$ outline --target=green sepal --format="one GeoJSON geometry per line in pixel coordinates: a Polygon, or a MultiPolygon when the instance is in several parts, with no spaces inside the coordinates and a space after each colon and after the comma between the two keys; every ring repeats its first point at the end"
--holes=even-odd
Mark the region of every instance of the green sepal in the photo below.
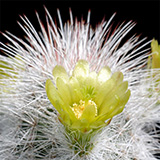
{"type": "Polygon", "coordinates": [[[73,129],[77,129],[83,131],[81,132],[85,132],[88,131],[89,123],[86,119],[80,119],[75,121],[74,121],[71,127],[73,129]]]}
{"type": "Polygon", "coordinates": [[[103,121],[94,121],[94,122],[90,124],[90,128],[95,129],[99,129],[106,126],[106,123],[103,121]]]}

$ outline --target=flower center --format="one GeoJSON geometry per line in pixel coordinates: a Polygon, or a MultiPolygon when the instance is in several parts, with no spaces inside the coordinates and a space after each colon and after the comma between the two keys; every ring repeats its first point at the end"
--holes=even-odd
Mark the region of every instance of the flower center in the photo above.
{"type": "Polygon", "coordinates": [[[86,101],[88,102],[81,100],[80,99],[79,104],[75,103],[73,105],[71,108],[75,115],[78,120],[81,116],[83,112],[86,107],[86,106],[93,105],[95,107],[96,111],[95,117],[96,115],[97,117],[97,106],[95,102],[91,100],[86,101]]]}

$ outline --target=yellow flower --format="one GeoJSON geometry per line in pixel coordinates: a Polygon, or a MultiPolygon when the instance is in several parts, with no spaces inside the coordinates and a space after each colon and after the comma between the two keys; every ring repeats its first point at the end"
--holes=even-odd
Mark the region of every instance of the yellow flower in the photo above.
{"type": "MultiPolygon", "coordinates": [[[[153,69],[152,72],[149,73],[151,74],[150,77],[152,77],[152,80],[151,80],[154,85],[151,85],[151,87],[149,89],[151,95],[149,96],[152,96],[152,91],[158,93],[159,96],[160,90],[160,78],[159,74],[160,76],[159,72],[160,74],[159,68],[160,70],[160,45],[159,45],[157,40],[153,39],[151,43],[151,47],[152,55],[148,57],[148,69],[153,69]]],[[[160,102],[160,100],[158,100],[157,103],[158,105],[160,102]]]]}
{"type": "Polygon", "coordinates": [[[66,71],[62,66],[56,66],[53,70],[53,81],[55,82],[56,86],[53,84],[51,79],[46,80],[46,92],[49,99],[53,106],[55,107],[59,114],[59,118],[61,122],[64,126],[68,126],[69,128],[78,130],[84,133],[88,132],[88,131],[100,129],[108,124],[112,118],[114,116],[122,112],[130,96],[130,90],[128,90],[128,82],[123,81],[123,74],[120,72],[116,72],[112,74],[109,67],[105,67],[100,70],[99,73],[93,72],[89,72],[89,64],[84,60],[79,60],[76,65],[70,78],[66,71]]]}
{"type": "Polygon", "coordinates": [[[15,57],[9,57],[5,58],[8,60],[3,61],[5,60],[0,60],[0,79],[9,78],[16,78],[16,76],[18,73],[18,71],[23,71],[24,69],[23,61],[21,59],[17,54],[15,57]],[[13,69],[13,65],[16,65],[15,69],[14,67],[13,69]],[[16,70],[17,69],[19,70],[16,70]]]}
{"type": "Polygon", "coordinates": [[[2,79],[6,77],[11,77],[10,74],[5,72],[6,70],[10,71],[13,70],[11,67],[10,68],[8,63],[1,60],[0,63],[0,79],[2,79]],[[5,71],[4,72],[4,70],[5,70],[5,71]]]}
{"type": "Polygon", "coordinates": [[[7,57],[7,60],[3,61],[5,60],[0,60],[0,83],[1,91],[8,93],[10,92],[16,88],[13,89],[11,86],[12,81],[14,83],[16,80],[19,73],[18,71],[23,71],[24,69],[23,63],[21,59],[16,55],[17,56],[10,58],[12,57],[7,57]],[[10,85],[7,84],[10,83],[10,85]],[[9,83],[6,83],[7,82],[9,83]]]}
{"type": "Polygon", "coordinates": [[[160,68],[160,45],[158,45],[158,41],[154,39],[153,39],[151,43],[151,49],[153,54],[151,54],[153,55],[149,57],[148,62],[148,68],[152,68],[152,69],[156,68],[160,68]]]}

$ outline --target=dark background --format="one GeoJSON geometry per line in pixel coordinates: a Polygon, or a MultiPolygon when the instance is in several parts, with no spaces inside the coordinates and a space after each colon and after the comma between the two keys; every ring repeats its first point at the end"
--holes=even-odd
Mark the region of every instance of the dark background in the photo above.
{"type": "MultiPolygon", "coordinates": [[[[111,17],[113,13],[117,13],[114,19],[113,19],[115,26],[120,22],[121,24],[125,20],[127,21],[132,20],[138,23],[130,33],[132,35],[135,33],[142,34],[142,37],[148,37],[148,41],[155,37],[160,43],[160,1],[156,1],[152,0],[148,1],[139,0],[135,1],[118,1],[114,0],[110,1],[76,1],[78,0],[73,1],[61,0],[57,1],[53,0],[27,0],[29,1],[23,0],[19,1],[11,0],[13,1],[4,0],[0,0],[0,31],[5,32],[3,31],[7,30],[19,37],[23,37],[24,33],[17,23],[16,21],[22,22],[19,16],[25,14],[29,19],[34,26],[38,31],[40,30],[38,22],[35,14],[35,10],[38,12],[44,24],[45,24],[45,13],[43,5],[48,9],[52,17],[58,21],[57,14],[57,8],[61,9],[60,10],[63,23],[69,19],[69,6],[72,10],[72,14],[80,20],[83,15],[83,19],[87,19],[87,14],[89,9],[91,9],[91,24],[94,28],[99,21],[100,23],[104,16],[107,21],[111,17]]],[[[0,41],[7,42],[1,34],[0,36],[0,41]]],[[[128,37],[129,38],[130,34],[128,37]]]]}

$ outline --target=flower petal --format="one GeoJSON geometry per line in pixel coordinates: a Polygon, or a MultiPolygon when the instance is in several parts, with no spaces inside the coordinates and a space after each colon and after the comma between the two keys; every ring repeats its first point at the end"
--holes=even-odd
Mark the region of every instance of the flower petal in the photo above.
{"type": "Polygon", "coordinates": [[[81,119],[85,119],[89,121],[90,122],[92,122],[94,119],[96,115],[97,111],[96,106],[94,105],[87,105],[84,110],[80,118],[81,119]]]}
{"type": "Polygon", "coordinates": [[[96,89],[97,94],[95,98],[95,102],[96,102],[98,109],[109,94],[110,95],[117,87],[123,80],[123,74],[120,72],[115,72],[111,77],[111,78],[97,88],[96,89]]]}
{"type": "Polygon", "coordinates": [[[69,80],[69,84],[72,100],[73,103],[77,103],[83,98],[83,94],[82,96],[80,85],[78,81],[75,77],[71,77],[69,80]]]}
{"type": "Polygon", "coordinates": [[[63,111],[59,117],[59,118],[63,124],[66,125],[70,126],[71,124],[71,118],[67,112],[65,111],[63,111]],[[64,124],[64,123],[65,123],[66,124],[64,124]]]}
{"type": "Polygon", "coordinates": [[[130,96],[130,90],[128,90],[123,96],[122,98],[121,96],[121,98],[118,105],[116,106],[115,104],[115,107],[110,108],[110,110],[104,114],[104,113],[97,117],[98,122],[99,121],[101,121],[99,120],[104,121],[110,118],[111,118],[116,115],[122,112],[125,106],[125,105],[127,102],[130,96]]]}
{"type": "Polygon", "coordinates": [[[125,93],[128,87],[128,82],[124,81],[126,82],[123,82],[118,86],[111,91],[109,95],[106,96],[102,104],[99,108],[99,114],[104,114],[112,112],[112,108],[113,110],[116,106],[119,107],[116,105],[122,105],[121,103],[124,101],[120,99],[122,98],[120,97],[125,97],[122,95],[125,95],[125,93]]]}
{"type": "Polygon", "coordinates": [[[122,72],[115,72],[114,74],[113,72],[112,79],[114,79],[117,85],[121,83],[123,80],[123,76],[122,72]]]}
{"type": "Polygon", "coordinates": [[[97,80],[97,76],[96,72],[91,72],[91,74],[90,72],[88,76],[85,80],[85,85],[89,87],[92,86],[92,87],[96,87],[97,83],[96,85],[97,80]]]}
{"type": "Polygon", "coordinates": [[[129,90],[120,98],[121,104],[121,105],[125,105],[128,101],[131,94],[131,91],[129,90]]]}
{"type": "Polygon", "coordinates": [[[52,104],[60,114],[60,115],[63,114],[61,115],[65,114],[63,113],[64,111],[68,113],[70,117],[70,118],[73,122],[76,118],[73,112],[68,104],[64,103],[65,102],[61,99],[59,94],[57,90],[50,79],[49,78],[46,82],[46,91],[48,98],[52,104]]]}
{"type": "Polygon", "coordinates": [[[52,72],[52,73],[54,77],[54,81],[57,81],[55,80],[59,77],[63,79],[65,83],[67,82],[69,78],[67,73],[65,69],[61,66],[57,65],[58,66],[55,66],[52,72]]]}
{"type": "Polygon", "coordinates": [[[98,115],[103,115],[107,113],[110,114],[110,113],[115,107],[116,106],[119,104],[119,101],[115,95],[113,97],[112,95],[112,99],[110,96],[108,97],[107,98],[100,107],[98,111],[98,115]]]}
{"type": "Polygon", "coordinates": [[[46,82],[46,91],[48,98],[52,104],[61,115],[61,111],[62,112],[60,105],[63,106],[64,103],[59,96],[57,91],[54,85],[50,79],[49,78],[46,82]]]}
{"type": "Polygon", "coordinates": [[[112,77],[110,79],[97,88],[96,87],[96,92],[97,92],[96,96],[94,100],[96,102],[98,109],[100,107],[104,100],[107,94],[108,94],[112,91],[115,86],[115,83],[112,77]]]}
{"type": "Polygon", "coordinates": [[[98,82],[101,84],[108,80],[111,76],[111,71],[109,67],[105,67],[101,69],[98,74],[98,82]]]}
{"type": "Polygon", "coordinates": [[[70,91],[68,85],[69,84],[66,84],[59,76],[56,81],[56,85],[58,89],[58,92],[65,103],[66,104],[71,105],[71,96],[70,91]]]}
{"type": "Polygon", "coordinates": [[[86,77],[87,75],[88,77],[89,71],[89,66],[87,62],[88,61],[83,60],[79,60],[76,65],[74,70],[73,71],[72,75],[76,77],[79,81],[80,83],[84,83],[83,82],[86,77]]]}

